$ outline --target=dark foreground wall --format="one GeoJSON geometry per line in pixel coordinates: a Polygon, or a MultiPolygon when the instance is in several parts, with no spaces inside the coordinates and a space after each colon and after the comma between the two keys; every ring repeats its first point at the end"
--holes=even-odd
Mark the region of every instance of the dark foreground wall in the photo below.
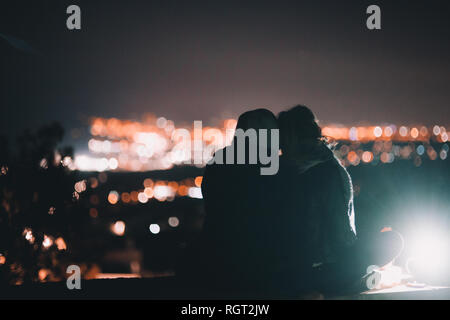
{"type": "MultiPolygon", "coordinates": [[[[270,296],[256,292],[206,292],[196,288],[189,288],[178,283],[174,277],[169,278],[135,279],[118,279],[90,280],[82,281],[80,290],[68,290],[65,282],[48,283],[27,285],[8,288],[3,288],[0,292],[0,299],[145,299],[160,300],[221,299],[312,299],[320,297],[324,298],[319,295],[311,295],[299,297],[290,297],[286,296],[281,293],[274,296],[270,296]]],[[[328,297],[324,297],[327,299],[357,299],[368,300],[391,299],[441,299],[450,300],[450,288],[434,289],[430,288],[426,290],[416,291],[412,289],[407,291],[403,290],[389,290],[392,292],[382,292],[375,294],[359,294],[350,296],[328,297]]]]}

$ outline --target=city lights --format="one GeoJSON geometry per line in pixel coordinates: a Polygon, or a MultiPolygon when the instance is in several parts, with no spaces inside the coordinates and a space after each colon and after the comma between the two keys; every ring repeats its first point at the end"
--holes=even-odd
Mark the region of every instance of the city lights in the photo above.
{"type": "MultiPolygon", "coordinates": [[[[221,128],[210,127],[200,128],[175,127],[174,122],[161,117],[154,120],[153,125],[148,119],[141,122],[132,122],[115,119],[94,119],[91,129],[92,136],[88,143],[90,154],[78,155],[73,158],[59,156],[57,165],[61,165],[71,170],[89,171],[88,176],[84,173],[71,183],[73,199],[83,201],[87,204],[86,212],[94,224],[102,224],[108,219],[104,228],[116,236],[126,240],[126,223],[122,220],[117,220],[111,223],[108,217],[113,211],[119,214],[116,219],[134,219],[133,214],[126,218],[124,215],[135,206],[138,211],[145,207],[153,211],[154,206],[180,198],[203,199],[202,190],[203,177],[199,171],[190,177],[174,180],[166,180],[157,174],[149,173],[154,170],[166,170],[196,156],[190,151],[190,146],[198,140],[193,139],[181,143],[179,137],[184,134],[202,136],[201,142],[206,148],[207,155],[224,146],[228,141],[214,139],[228,129],[234,129],[236,121],[232,119],[225,120],[221,128]],[[116,184],[115,176],[123,173],[111,173],[107,171],[140,172],[138,181],[133,184],[116,184]]],[[[444,127],[438,125],[428,128],[424,126],[401,126],[389,125],[348,127],[337,125],[324,126],[322,132],[333,144],[335,154],[344,166],[371,166],[386,165],[403,160],[412,161],[417,168],[427,161],[441,161],[447,159],[449,150],[448,133],[444,127]]],[[[398,266],[390,265],[379,269],[375,276],[380,277],[376,289],[392,287],[402,283],[411,277],[422,280],[421,275],[443,275],[448,265],[448,247],[442,237],[435,233],[417,233],[410,242],[411,250],[408,254],[405,273],[398,266]]],[[[64,237],[44,235],[40,247],[34,242],[42,236],[42,231],[34,231],[29,227],[25,227],[22,234],[26,242],[48,253],[57,250],[61,253],[69,249],[64,237]]],[[[180,224],[180,218],[172,212],[164,217],[149,215],[150,221],[157,219],[158,223],[152,223],[147,226],[150,234],[157,235],[167,228],[175,233],[180,224]]],[[[48,281],[54,276],[50,269],[41,268],[37,273],[38,279],[43,282],[48,281]]],[[[48,207],[48,215],[57,217],[64,213],[60,206],[58,213],[52,202],[48,207]]],[[[40,170],[48,170],[53,163],[43,158],[40,162],[40,170]]],[[[0,264],[6,264],[6,254],[0,255],[0,264]]],[[[8,167],[2,167],[1,174],[5,176],[8,172],[8,167]]],[[[354,185],[355,195],[360,192],[360,185],[354,185]]],[[[201,168],[205,163],[195,165],[201,168]]]]}
{"type": "Polygon", "coordinates": [[[108,202],[113,205],[117,203],[119,200],[119,195],[117,191],[110,191],[110,193],[108,195],[108,202]]]}
{"type": "Polygon", "coordinates": [[[201,188],[197,187],[190,187],[188,193],[191,198],[201,199],[203,198],[201,190],[201,188]]]}
{"type": "Polygon", "coordinates": [[[138,201],[141,203],[146,203],[148,201],[148,197],[147,196],[144,192],[140,192],[139,194],[138,192],[138,201]]]}
{"type": "MultiPolygon", "coordinates": [[[[100,172],[112,170],[131,171],[167,170],[173,167],[190,161],[197,166],[204,166],[215,151],[231,143],[230,136],[226,134],[226,130],[234,130],[236,123],[236,119],[226,119],[220,127],[204,127],[197,129],[186,127],[176,127],[174,122],[163,117],[158,118],[152,115],[147,115],[141,122],[109,118],[93,118],[91,126],[91,134],[93,135],[88,144],[91,155],[76,155],[72,166],[82,171],[95,171],[100,172]],[[203,151],[201,155],[192,151],[194,144],[200,145],[203,151]]],[[[367,126],[347,127],[339,125],[327,125],[322,128],[322,134],[335,141],[339,141],[341,148],[345,146],[352,149],[340,154],[344,166],[357,166],[363,163],[391,163],[398,159],[413,160],[416,166],[420,166],[425,153],[422,148],[416,149],[415,143],[420,143],[428,150],[433,147],[431,142],[444,143],[448,142],[448,133],[445,127],[436,125],[429,129],[424,126],[396,126],[391,124],[380,126],[367,126]],[[363,149],[360,143],[374,143],[371,150],[363,149]]],[[[448,151],[433,150],[427,151],[426,156],[432,160],[440,159],[445,161],[448,151]]],[[[198,187],[200,183],[196,180],[194,184],[198,187]]]]}
{"type": "Polygon", "coordinates": [[[52,246],[53,244],[53,240],[50,236],[44,235],[44,239],[42,243],[42,245],[44,248],[48,248],[52,246]]]}
{"type": "Polygon", "coordinates": [[[122,236],[124,235],[126,226],[124,222],[122,221],[117,221],[111,226],[111,230],[114,234],[118,236],[122,236]]]}
{"type": "Polygon", "coordinates": [[[77,182],[74,187],[75,191],[79,193],[81,193],[85,191],[86,189],[86,181],[84,180],[77,182]]]}
{"type": "Polygon", "coordinates": [[[62,237],[58,237],[55,241],[55,243],[57,247],[58,250],[62,251],[67,249],[67,246],[63,238],[62,237]]]}
{"type": "Polygon", "coordinates": [[[34,243],[35,239],[35,238],[31,229],[32,228],[25,228],[23,232],[23,235],[28,242],[32,244],[34,243]]]}
{"type": "Polygon", "coordinates": [[[179,223],[179,219],[176,217],[170,217],[168,220],[169,227],[170,226],[175,228],[176,227],[178,227],[179,223]]]}
{"type": "Polygon", "coordinates": [[[160,226],[157,224],[150,224],[149,229],[152,234],[158,234],[160,231],[160,226]]]}
{"type": "Polygon", "coordinates": [[[48,272],[46,269],[40,269],[38,273],[39,280],[44,281],[47,277],[49,273],[48,272]]]}

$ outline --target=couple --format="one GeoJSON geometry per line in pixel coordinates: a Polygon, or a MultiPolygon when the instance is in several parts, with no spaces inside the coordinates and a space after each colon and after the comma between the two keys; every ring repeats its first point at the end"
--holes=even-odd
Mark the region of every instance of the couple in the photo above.
{"type": "MultiPolygon", "coordinates": [[[[266,298],[282,298],[296,297],[314,292],[333,293],[348,290],[357,283],[365,273],[366,267],[371,264],[381,264],[389,262],[388,258],[374,255],[358,242],[356,235],[352,183],[350,176],[331,150],[311,110],[300,105],[280,113],[277,119],[270,110],[260,109],[246,112],[239,117],[236,129],[248,130],[279,129],[279,145],[281,150],[266,150],[279,153],[279,171],[274,175],[261,175],[260,169],[268,164],[257,163],[233,164],[211,164],[206,167],[202,185],[206,216],[201,236],[189,252],[189,261],[181,273],[193,280],[193,284],[218,292],[227,292],[234,296],[238,293],[243,296],[257,293],[266,298]]],[[[238,152],[236,136],[233,143],[220,152],[226,153],[228,148],[233,148],[235,158],[238,152]]],[[[275,145],[268,141],[263,144],[269,149],[275,145]]],[[[251,147],[246,140],[246,152],[251,147]]]]}

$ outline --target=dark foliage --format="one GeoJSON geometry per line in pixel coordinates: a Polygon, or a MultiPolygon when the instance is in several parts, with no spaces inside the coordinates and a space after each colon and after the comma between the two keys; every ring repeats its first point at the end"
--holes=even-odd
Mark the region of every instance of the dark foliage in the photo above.
{"type": "Polygon", "coordinates": [[[62,279],[63,271],[61,261],[68,257],[68,252],[65,248],[71,237],[70,216],[77,204],[76,200],[78,196],[74,191],[75,178],[73,174],[67,167],[67,163],[72,159],[72,148],[59,148],[59,144],[63,138],[64,130],[57,122],[49,125],[44,126],[35,132],[25,131],[17,140],[17,144],[10,146],[5,138],[0,138],[0,256],[0,284],[18,284],[40,280],[62,279]]]}

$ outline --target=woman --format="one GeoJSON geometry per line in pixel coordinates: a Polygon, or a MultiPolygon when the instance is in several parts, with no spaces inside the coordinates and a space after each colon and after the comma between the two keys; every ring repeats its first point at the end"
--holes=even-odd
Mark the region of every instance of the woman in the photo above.
{"type": "MultiPolygon", "coordinates": [[[[256,140],[245,140],[245,164],[237,163],[238,153],[243,151],[236,136],[231,145],[217,152],[215,156],[222,155],[225,161],[207,165],[203,177],[202,187],[206,216],[202,233],[197,242],[189,252],[186,258],[189,262],[184,271],[180,270],[184,278],[188,277],[194,280],[193,285],[202,286],[210,294],[215,291],[222,297],[227,294],[231,297],[245,297],[247,293],[252,296],[256,293],[264,295],[264,287],[267,287],[268,261],[272,260],[270,256],[274,242],[269,240],[269,235],[271,231],[270,221],[273,214],[272,206],[269,202],[275,203],[274,195],[276,187],[275,180],[277,176],[262,175],[260,170],[264,165],[258,161],[252,164],[249,160],[249,152],[253,147],[259,156],[260,139],[258,135],[256,140]],[[231,148],[234,153],[234,161],[227,162],[226,155],[231,148]]],[[[278,129],[277,118],[267,109],[258,109],[246,112],[239,117],[236,128],[245,131],[251,129],[258,131],[262,129],[269,130],[278,129]]],[[[263,144],[270,150],[271,145],[270,141],[263,144]]],[[[266,138],[270,140],[270,133],[266,138]]]]}

